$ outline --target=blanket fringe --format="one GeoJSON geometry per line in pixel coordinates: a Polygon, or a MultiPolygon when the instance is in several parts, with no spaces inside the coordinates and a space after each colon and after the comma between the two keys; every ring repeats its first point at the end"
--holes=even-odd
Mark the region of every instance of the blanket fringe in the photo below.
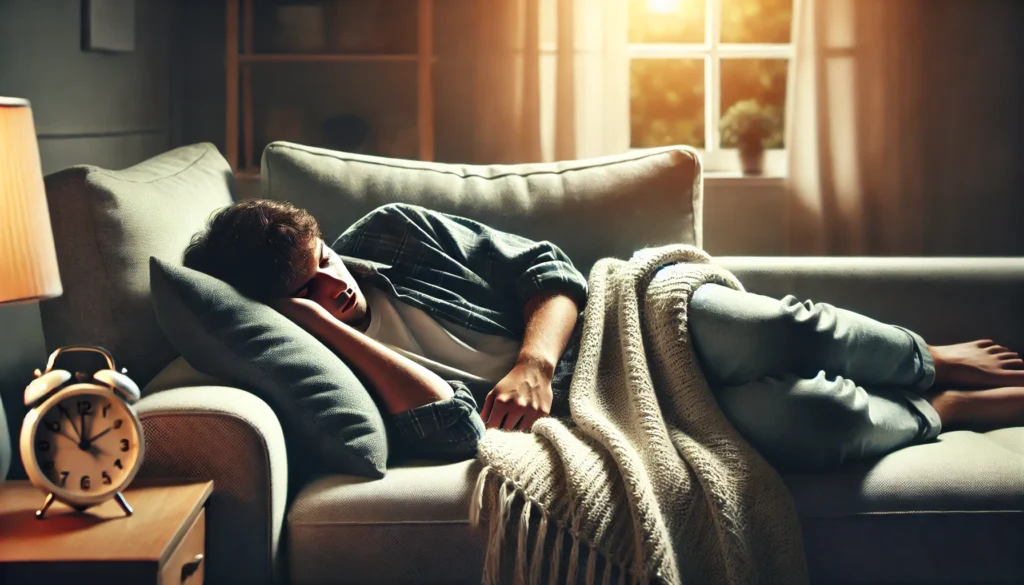
{"type": "Polygon", "coordinates": [[[542,570],[544,562],[544,545],[546,541],[548,530],[548,514],[541,510],[535,544],[531,560],[530,575],[529,581],[530,585],[541,585],[542,570]]]}
{"type": "Polygon", "coordinates": [[[596,585],[596,571],[597,551],[590,547],[587,552],[588,558],[585,581],[589,585],[596,585]]]}
{"type": "Polygon", "coordinates": [[[484,466],[478,476],[474,489],[471,502],[469,514],[469,522],[472,527],[478,527],[480,523],[480,517],[481,511],[484,505],[484,493],[488,477],[492,474],[492,470],[491,466],[484,466]]]}
{"type": "Polygon", "coordinates": [[[551,550],[555,552],[551,556],[551,563],[549,581],[549,585],[559,585],[560,564],[562,555],[561,555],[564,545],[565,531],[561,530],[556,527],[557,536],[555,547],[551,550]]]}
{"type": "Polygon", "coordinates": [[[515,585],[526,585],[526,579],[528,575],[528,540],[530,524],[530,513],[532,506],[527,503],[523,505],[520,517],[517,543],[514,581],[515,585]]]}
{"type": "Polygon", "coordinates": [[[614,571],[618,570],[617,584],[642,583],[628,566],[596,548],[579,535],[578,516],[564,526],[550,516],[540,505],[533,501],[511,480],[502,477],[487,465],[480,472],[473,492],[469,519],[472,526],[479,527],[483,519],[484,506],[491,504],[487,524],[488,540],[482,580],[483,585],[505,585],[510,576],[514,585],[541,585],[544,575],[544,568],[548,569],[548,583],[552,585],[583,582],[587,585],[611,585],[614,571]],[[571,539],[567,564],[564,572],[560,571],[562,558],[565,554],[566,538],[571,539]],[[489,487],[496,492],[494,502],[489,502],[486,495],[489,487]],[[502,559],[513,564],[502,571],[502,559]],[[549,535],[554,546],[548,547],[549,535]],[[600,569],[598,565],[598,556],[602,556],[600,569]]]}

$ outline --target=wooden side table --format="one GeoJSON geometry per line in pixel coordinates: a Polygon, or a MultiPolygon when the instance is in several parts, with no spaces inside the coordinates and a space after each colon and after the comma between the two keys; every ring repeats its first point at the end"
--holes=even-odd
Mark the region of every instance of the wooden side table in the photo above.
{"type": "Polygon", "coordinates": [[[53,505],[44,520],[35,519],[35,511],[43,502],[44,494],[26,481],[0,482],[0,582],[8,585],[36,583],[192,585],[203,584],[205,536],[205,504],[213,489],[213,482],[152,481],[139,479],[134,482],[123,494],[135,511],[132,516],[126,516],[113,500],[79,513],[59,502],[53,505]]]}

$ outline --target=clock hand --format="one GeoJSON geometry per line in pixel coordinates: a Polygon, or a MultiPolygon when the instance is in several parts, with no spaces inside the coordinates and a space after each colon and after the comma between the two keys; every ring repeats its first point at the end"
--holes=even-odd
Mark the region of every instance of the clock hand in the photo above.
{"type": "Polygon", "coordinates": [[[87,439],[87,443],[92,443],[97,440],[97,439],[110,432],[113,428],[112,426],[111,426],[94,436],[87,439]]]}
{"type": "Polygon", "coordinates": [[[72,437],[68,434],[62,429],[57,433],[65,437],[76,444],[80,441],[72,437]]]}
{"type": "Polygon", "coordinates": [[[81,441],[81,436],[82,434],[76,426],[74,422],[69,414],[66,409],[62,405],[58,405],[58,409],[61,413],[69,422],[81,441]]]}

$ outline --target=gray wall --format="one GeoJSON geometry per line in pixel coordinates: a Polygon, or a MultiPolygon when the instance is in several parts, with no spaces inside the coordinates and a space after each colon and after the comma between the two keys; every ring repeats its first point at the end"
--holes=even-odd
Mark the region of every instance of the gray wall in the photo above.
{"type": "MultiPolygon", "coordinates": [[[[129,54],[109,54],[81,51],[81,0],[0,0],[0,95],[22,97],[32,102],[44,175],[75,164],[93,164],[109,168],[124,168],[167,149],[174,141],[172,136],[170,40],[173,0],[136,0],[136,51],[129,54]]],[[[46,355],[37,303],[0,307],[0,391],[12,436],[17,436],[24,411],[20,394],[31,377],[31,369],[44,366],[46,355]]],[[[10,477],[22,476],[16,452],[10,477]]]]}

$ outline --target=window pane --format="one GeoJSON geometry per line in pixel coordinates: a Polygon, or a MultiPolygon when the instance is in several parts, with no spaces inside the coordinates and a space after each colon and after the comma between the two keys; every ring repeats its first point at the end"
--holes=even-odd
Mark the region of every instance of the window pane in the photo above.
{"type": "Polygon", "coordinates": [[[682,144],[702,149],[705,145],[705,122],[704,59],[634,59],[631,63],[631,147],[640,148],[682,144]]]}
{"type": "MultiPolygon", "coordinates": [[[[721,99],[721,112],[724,119],[735,104],[749,100],[756,100],[758,106],[755,112],[763,115],[768,127],[764,145],[768,148],[784,148],[783,131],[788,60],[782,59],[722,59],[721,66],[722,94],[721,99]]],[[[723,131],[721,147],[726,148],[736,147],[736,141],[729,132],[723,131]]],[[[749,107],[750,103],[744,103],[740,108],[749,107]]]]}
{"type": "Polygon", "coordinates": [[[705,9],[706,0],[629,0],[629,35],[628,39],[630,43],[704,43],[705,9]]]}
{"type": "Polygon", "coordinates": [[[722,14],[721,43],[790,43],[793,0],[722,0],[722,14]]]}

